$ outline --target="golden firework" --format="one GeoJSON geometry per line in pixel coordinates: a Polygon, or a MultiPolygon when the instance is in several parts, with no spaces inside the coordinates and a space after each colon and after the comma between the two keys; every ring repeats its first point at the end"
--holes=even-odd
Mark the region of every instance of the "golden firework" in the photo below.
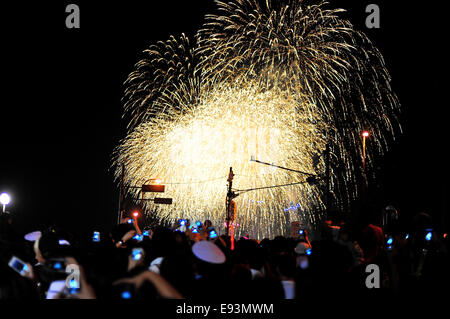
{"type": "Polygon", "coordinates": [[[237,198],[237,233],[260,237],[286,234],[288,220],[299,219],[313,224],[318,220],[317,212],[325,207],[322,201],[323,187],[306,183],[306,176],[250,162],[251,155],[263,161],[318,175],[324,174],[324,158],[320,156],[328,143],[332,151],[332,186],[336,205],[355,195],[355,177],[361,168],[359,162],[361,156],[360,133],[364,128],[372,131],[371,149],[367,151],[368,164],[372,156],[385,150],[389,139],[393,137],[399,104],[389,85],[390,78],[381,55],[364,34],[355,30],[349,22],[338,17],[340,10],[328,10],[324,2],[307,6],[304,1],[276,1],[236,0],[228,3],[217,2],[221,15],[210,15],[192,45],[185,35],[152,45],[127,79],[124,100],[126,114],[131,115],[129,134],[114,151],[115,176],[120,177],[122,163],[126,166],[125,184],[139,185],[154,177],[164,177],[167,197],[173,197],[173,206],[158,208],[157,215],[170,218],[212,219],[218,229],[222,229],[225,215],[226,177],[230,166],[236,174],[233,187],[240,189],[299,183],[291,186],[271,188],[245,193],[237,198]],[[296,207],[294,211],[286,208],[290,206],[296,207]]]}

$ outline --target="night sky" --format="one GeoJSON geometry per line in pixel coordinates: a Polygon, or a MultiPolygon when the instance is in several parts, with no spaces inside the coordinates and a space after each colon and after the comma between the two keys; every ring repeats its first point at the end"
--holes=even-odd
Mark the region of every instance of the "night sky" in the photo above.
{"type": "MultiPolygon", "coordinates": [[[[13,215],[17,230],[21,232],[31,231],[45,224],[56,223],[75,231],[91,229],[109,230],[116,220],[118,193],[110,168],[112,150],[126,134],[126,121],[122,120],[122,105],[120,101],[124,88],[122,84],[145,48],[155,42],[183,32],[190,36],[201,26],[205,14],[214,11],[213,1],[88,1],[34,1],[2,5],[2,50],[1,69],[2,85],[0,171],[0,190],[11,193],[12,202],[8,209],[13,215]],[[65,6],[70,3],[79,4],[81,12],[81,29],[67,29],[65,25],[65,6]]],[[[449,223],[448,212],[448,139],[444,131],[447,127],[448,55],[445,46],[448,38],[444,12],[430,1],[423,6],[412,5],[410,1],[353,0],[341,1],[330,1],[332,7],[342,7],[349,10],[345,15],[376,44],[384,56],[393,79],[392,85],[403,107],[402,122],[404,132],[392,146],[388,154],[378,162],[377,204],[381,207],[391,203],[406,217],[425,210],[434,217],[436,224],[449,223]],[[379,4],[381,11],[381,29],[366,29],[365,24],[365,6],[370,3],[379,4]]]]}

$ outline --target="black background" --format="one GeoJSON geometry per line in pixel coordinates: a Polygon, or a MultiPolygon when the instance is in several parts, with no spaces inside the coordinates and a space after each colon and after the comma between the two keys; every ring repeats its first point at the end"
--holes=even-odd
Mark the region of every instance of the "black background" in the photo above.
{"type": "MultiPolygon", "coordinates": [[[[145,48],[155,42],[183,32],[192,36],[202,23],[204,15],[214,10],[214,1],[76,1],[39,1],[16,3],[2,3],[1,36],[1,97],[0,190],[11,193],[12,202],[7,209],[12,212],[18,231],[30,231],[48,223],[56,223],[75,231],[93,228],[108,230],[115,223],[118,200],[118,191],[110,170],[112,150],[125,135],[126,122],[122,118],[122,84],[145,48]],[[81,29],[69,29],[65,28],[66,6],[70,3],[78,4],[81,11],[81,29]]],[[[402,123],[404,134],[397,139],[384,159],[379,161],[377,205],[393,204],[402,214],[410,216],[421,211],[426,211],[433,215],[437,224],[448,223],[448,207],[447,124],[448,64],[446,46],[448,41],[445,10],[431,0],[420,6],[407,1],[355,0],[342,1],[330,0],[330,6],[348,9],[346,16],[376,44],[382,53],[393,78],[392,84],[403,107],[402,123]],[[366,29],[365,24],[365,7],[370,3],[379,4],[381,11],[381,29],[366,29]]]]}

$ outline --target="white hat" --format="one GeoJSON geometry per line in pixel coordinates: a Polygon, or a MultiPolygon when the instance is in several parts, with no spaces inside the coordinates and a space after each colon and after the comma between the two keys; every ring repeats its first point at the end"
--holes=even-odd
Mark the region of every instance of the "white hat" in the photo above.
{"type": "Polygon", "coordinates": [[[211,242],[207,241],[199,241],[192,246],[192,250],[195,256],[201,260],[210,263],[217,264],[221,264],[225,262],[226,258],[224,254],[219,247],[211,242]]]}
{"type": "Polygon", "coordinates": [[[304,242],[299,242],[295,248],[295,252],[300,255],[304,255],[308,252],[306,251],[312,247],[308,244],[309,243],[304,242]]]}
{"type": "Polygon", "coordinates": [[[25,235],[24,238],[28,241],[34,242],[35,241],[41,237],[41,232],[39,231],[33,231],[35,232],[31,232],[25,235]]]}

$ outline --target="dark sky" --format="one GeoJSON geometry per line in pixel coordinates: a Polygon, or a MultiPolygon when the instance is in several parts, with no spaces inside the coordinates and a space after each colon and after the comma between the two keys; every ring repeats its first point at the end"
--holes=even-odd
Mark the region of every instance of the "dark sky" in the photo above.
{"type": "MultiPolygon", "coordinates": [[[[92,228],[109,229],[116,219],[118,192],[109,169],[112,150],[125,135],[125,121],[121,120],[122,108],[120,101],[123,91],[123,82],[144,49],[157,40],[166,40],[170,34],[186,33],[191,36],[201,25],[205,14],[215,6],[211,0],[193,1],[34,1],[2,5],[2,45],[1,74],[2,78],[0,191],[8,191],[14,199],[8,209],[13,213],[20,231],[32,230],[43,224],[53,222],[77,231],[92,228]],[[79,4],[81,11],[81,29],[65,29],[65,6],[70,3],[79,4]]],[[[404,131],[385,158],[376,165],[380,167],[379,180],[382,196],[378,205],[394,204],[401,213],[409,216],[422,210],[432,213],[437,223],[442,223],[444,212],[448,212],[448,188],[446,181],[448,175],[446,123],[448,68],[447,52],[444,48],[447,40],[444,12],[431,1],[425,6],[412,5],[410,1],[353,0],[331,1],[331,5],[349,9],[347,15],[357,28],[367,33],[383,53],[393,79],[393,86],[403,106],[402,122],[404,131]],[[365,8],[368,3],[377,3],[381,10],[381,29],[365,29],[364,22],[366,17],[365,8]]]]}

